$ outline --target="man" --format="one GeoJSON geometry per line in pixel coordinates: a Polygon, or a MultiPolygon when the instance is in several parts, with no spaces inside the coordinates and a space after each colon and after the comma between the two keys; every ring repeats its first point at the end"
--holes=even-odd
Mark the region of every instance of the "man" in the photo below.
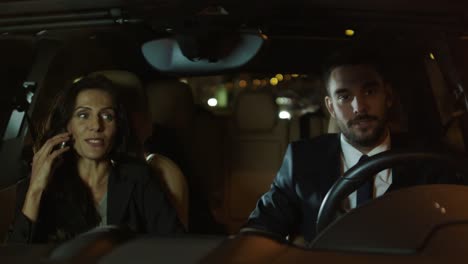
{"type": "MultiPolygon", "coordinates": [[[[391,133],[389,127],[389,113],[393,100],[392,89],[381,68],[373,58],[354,54],[338,56],[326,71],[325,78],[327,93],[325,104],[331,116],[337,124],[342,133],[325,135],[309,140],[294,142],[288,146],[282,165],[269,191],[260,198],[256,208],[252,213],[244,230],[262,230],[282,238],[298,236],[302,236],[309,243],[316,236],[315,223],[321,203],[333,183],[350,168],[358,163],[362,156],[371,156],[390,149],[405,149],[415,142],[401,135],[391,133]]],[[[363,187],[349,196],[342,209],[349,210],[356,207],[367,199],[378,197],[388,191],[406,186],[437,182],[438,180],[430,177],[418,178],[413,176],[425,169],[419,165],[412,168],[395,168],[382,171],[374,177],[367,194],[363,187]]]]}

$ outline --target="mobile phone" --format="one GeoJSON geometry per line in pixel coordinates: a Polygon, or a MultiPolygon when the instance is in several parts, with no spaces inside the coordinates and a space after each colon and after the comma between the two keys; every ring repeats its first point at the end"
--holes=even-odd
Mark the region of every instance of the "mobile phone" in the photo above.
{"type": "Polygon", "coordinates": [[[71,142],[70,140],[68,141],[64,141],[54,146],[53,150],[55,151],[56,150],[62,149],[68,146],[71,146],[71,142]]]}
{"type": "Polygon", "coordinates": [[[61,142],[61,143],[59,147],[61,149],[66,147],[69,146],[69,141],[65,141],[61,142]]]}
{"type": "MultiPolygon", "coordinates": [[[[66,141],[64,141],[56,145],[55,145],[53,149],[55,150],[62,149],[68,146],[69,147],[73,146],[72,145],[72,139],[66,141]]],[[[67,130],[64,130],[61,132],[65,132],[67,130]]]]}

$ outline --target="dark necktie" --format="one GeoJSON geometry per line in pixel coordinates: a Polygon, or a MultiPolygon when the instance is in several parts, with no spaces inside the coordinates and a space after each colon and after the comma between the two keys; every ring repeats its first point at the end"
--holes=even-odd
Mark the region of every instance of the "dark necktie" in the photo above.
{"type": "MultiPolygon", "coordinates": [[[[367,201],[373,198],[373,177],[369,178],[371,179],[366,180],[364,184],[358,189],[357,194],[357,207],[358,207],[367,201]]],[[[360,164],[370,158],[366,155],[362,155],[357,164],[360,164]]]]}

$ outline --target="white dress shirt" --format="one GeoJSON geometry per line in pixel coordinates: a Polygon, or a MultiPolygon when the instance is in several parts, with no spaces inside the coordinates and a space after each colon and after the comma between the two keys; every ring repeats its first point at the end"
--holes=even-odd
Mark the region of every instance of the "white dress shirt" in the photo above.
{"type": "MultiPolygon", "coordinates": [[[[359,160],[364,153],[361,152],[348,143],[342,133],[340,137],[341,145],[341,169],[342,175],[349,169],[355,165],[359,160]]],[[[392,174],[391,169],[387,169],[380,172],[374,176],[373,180],[374,184],[373,193],[373,198],[381,196],[388,189],[392,182],[392,174]]],[[[370,157],[374,155],[390,149],[391,140],[390,137],[390,133],[387,133],[387,136],[383,142],[378,146],[377,146],[368,153],[366,154],[370,157]]],[[[345,210],[349,210],[355,208],[357,203],[357,190],[348,196],[348,198],[344,202],[343,206],[345,210]]]]}

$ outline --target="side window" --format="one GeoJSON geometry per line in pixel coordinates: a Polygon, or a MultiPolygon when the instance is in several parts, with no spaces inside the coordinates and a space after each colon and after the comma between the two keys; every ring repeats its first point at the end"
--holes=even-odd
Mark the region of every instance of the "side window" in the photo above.
{"type": "MultiPolygon", "coordinates": [[[[8,139],[4,138],[13,111],[16,106],[18,101],[25,100],[25,94],[22,85],[29,73],[34,55],[32,42],[25,39],[16,39],[12,37],[8,38],[0,38],[0,58],[2,58],[2,62],[0,65],[0,84],[1,88],[0,105],[0,131],[2,138],[2,142],[0,146],[0,189],[17,181],[20,170],[20,159],[22,148],[22,139],[18,138],[14,135],[8,139]]],[[[14,120],[10,123],[18,125],[22,121],[20,117],[18,120],[14,120]]]]}
{"type": "Polygon", "coordinates": [[[32,41],[22,39],[8,38],[0,39],[0,58],[2,58],[2,62],[0,65],[0,85],[1,89],[0,104],[0,131],[3,140],[12,111],[20,102],[26,99],[23,86],[22,85],[30,71],[34,54],[32,41]]]}
{"type": "Polygon", "coordinates": [[[449,146],[454,149],[460,151],[465,151],[465,144],[463,136],[462,128],[457,120],[463,112],[456,103],[456,96],[451,91],[447,84],[438,61],[438,59],[434,53],[430,53],[424,58],[424,62],[434,97],[443,127],[444,131],[444,139],[449,146]]]}

